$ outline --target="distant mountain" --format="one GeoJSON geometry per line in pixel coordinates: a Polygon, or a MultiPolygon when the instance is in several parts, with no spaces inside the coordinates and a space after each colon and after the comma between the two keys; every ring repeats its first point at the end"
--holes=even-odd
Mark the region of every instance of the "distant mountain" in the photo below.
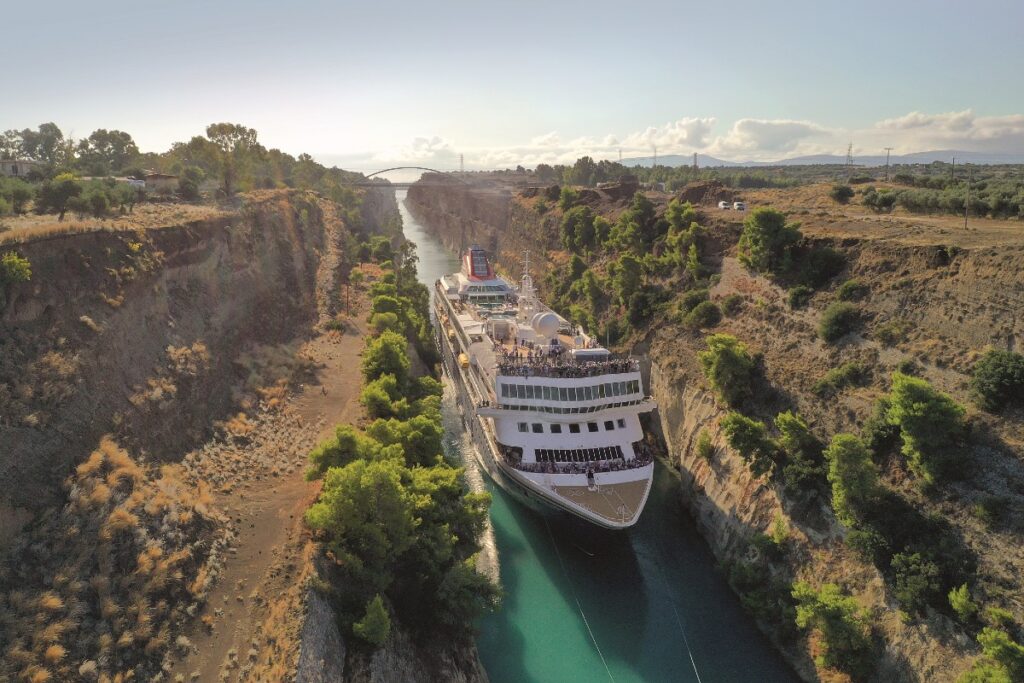
{"type": "MultiPolygon", "coordinates": [[[[955,158],[957,164],[967,163],[984,165],[995,164],[1024,164],[1024,154],[998,154],[957,150],[937,150],[901,155],[891,155],[890,165],[911,164],[929,164],[937,161],[947,163],[955,158]]],[[[846,156],[822,154],[792,157],[770,162],[747,161],[741,162],[724,160],[698,153],[698,167],[751,167],[813,165],[842,165],[846,163],[846,156]]],[[[658,155],[657,160],[659,165],[675,167],[692,165],[693,161],[692,155],[658,155]]],[[[867,167],[882,166],[886,163],[885,155],[871,155],[859,156],[854,154],[854,165],[867,167]]],[[[626,166],[652,167],[654,156],[625,159],[621,162],[626,166]]]]}

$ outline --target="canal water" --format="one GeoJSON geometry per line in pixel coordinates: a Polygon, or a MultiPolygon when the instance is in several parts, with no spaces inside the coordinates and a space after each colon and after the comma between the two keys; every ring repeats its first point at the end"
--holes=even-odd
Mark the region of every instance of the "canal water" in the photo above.
{"type": "MultiPolygon", "coordinates": [[[[501,610],[482,619],[478,644],[483,663],[492,683],[642,682],[749,683],[795,682],[799,680],[749,618],[719,572],[708,547],[681,506],[678,476],[658,462],[654,486],[640,522],[628,532],[581,539],[578,534],[525,508],[479,472],[453,400],[445,400],[446,451],[466,465],[471,485],[487,487],[493,497],[484,554],[499,575],[505,596],[501,610]]],[[[459,269],[459,260],[417,223],[404,206],[405,191],[397,191],[406,237],[417,244],[420,279],[430,287],[439,276],[459,269]]]]}

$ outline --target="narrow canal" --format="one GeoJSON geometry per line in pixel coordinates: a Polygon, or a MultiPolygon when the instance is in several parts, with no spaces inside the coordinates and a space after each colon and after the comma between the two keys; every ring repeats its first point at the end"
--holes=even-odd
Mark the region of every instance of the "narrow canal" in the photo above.
{"type": "MultiPolygon", "coordinates": [[[[658,463],[653,489],[640,522],[627,533],[598,537],[599,547],[544,519],[512,499],[478,471],[453,400],[444,405],[447,452],[466,464],[469,478],[492,492],[490,551],[496,559],[505,596],[502,610],[481,620],[478,646],[485,667],[492,683],[638,682],[752,683],[795,682],[799,680],[745,613],[716,566],[712,555],[682,507],[677,476],[658,463]]],[[[429,286],[440,276],[458,270],[459,260],[417,223],[404,206],[405,190],[397,191],[406,237],[417,244],[420,279],[429,286]]]]}

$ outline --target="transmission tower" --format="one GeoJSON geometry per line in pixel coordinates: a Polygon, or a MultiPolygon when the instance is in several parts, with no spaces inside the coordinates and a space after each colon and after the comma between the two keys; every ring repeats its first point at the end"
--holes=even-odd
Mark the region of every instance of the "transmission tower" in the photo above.
{"type": "Polygon", "coordinates": [[[622,160],[622,151],[620,147],[618,150],[618,161],[621,166],[622,160]]]}
{"type": "Polygon", "coordinates": [[[889,179],[890,152],[894,148],[890,147],[885,147],[886,153],[885,181],[888,183],[889,179]]]}
{"type": "Polygon", "coordinates": [[[847,180],[849,180],[852,174],[853,163],[852,144],[852,140],[848,146],[845,165],[846,167],[847,180]]]}
{"type": "Polygon", "coordinates": [[[698,156],[697,152],[693,152],[693,169],[694,171],[698,170],[698,156]]]}
{"type": "Polygon", "coordinates": [[[657,166],[657,149],[656,145],[653,145],[653,160],[652,169],[657,166]]]}

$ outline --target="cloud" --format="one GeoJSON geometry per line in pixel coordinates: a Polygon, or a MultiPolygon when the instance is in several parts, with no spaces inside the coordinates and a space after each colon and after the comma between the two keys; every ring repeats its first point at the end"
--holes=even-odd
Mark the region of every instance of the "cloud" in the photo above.
{"type": "Polygon", "coordinates": [[[969,110],[932,114],[915,111],[899,117],[884,119],[862,128],[833,128],[807,120],[741,118],[716,135],[716,119],[712,117],[685,117],[660,125],[650,126],[621,135],[585,136],[568,139],[555,130],[539,135],[520,145],[462,148],[454,141],[435,136],[415,138],[406,146],[377,153],[373,158],[378,163],[411,163],[438,168],[458,168],[460,153],[464,154],[467,168],[513,168],[518,165],[533,167],[540,163],[570,164],[582,156],[615,160],[621,151],[624,158],[650,156],[655,145],[659,155],[702,153],[733,161],[772,161],[794,156],[817,154],[845,154],[848,142],[854,142],[854,155],[881,154],[884,147],[893,147],[896,154],[945,149],[952,149],[993,153],[1024,154],[1024,114],[982,117],[969,110]]]}

